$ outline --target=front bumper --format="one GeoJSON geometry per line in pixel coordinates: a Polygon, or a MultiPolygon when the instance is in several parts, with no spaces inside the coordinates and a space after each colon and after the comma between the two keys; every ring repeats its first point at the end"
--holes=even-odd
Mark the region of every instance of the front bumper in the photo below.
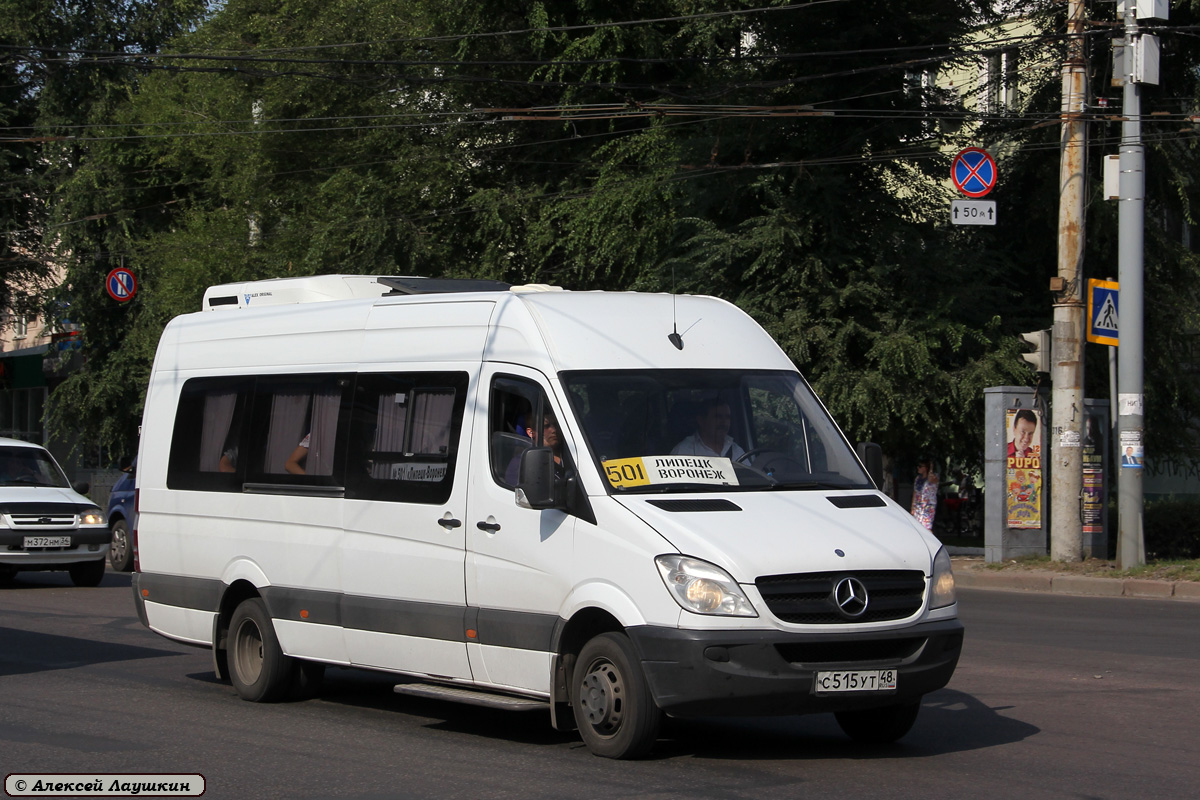
{"type": "Polygon", "coordinates": [[[103,559],[107,557],[111,539],[111,533],[106,526],[32,532],[8,529],[0,530],[0,563],[25,569],[63,569],[72,564],[103,559]],[[52,548],[27,550],[23,547],[24,537],[33,536],[70,536],[71,546],[67,548],[52,548]]]}
{"type": "Polygon", "coordinates": [[[961,651],[964,628],[957,619],[925,623],[898,630],[857,633],[790,633],[778,631],[701,631],[642,626],[627,629],[642,658],[642,665],[658,707],[678,717],[792,715],[860,709],[910,702],[949,683],[961,651]],[[813,681],[818,670],[897,669],[898,675],[895,691],[816,695],[813,681]]]}

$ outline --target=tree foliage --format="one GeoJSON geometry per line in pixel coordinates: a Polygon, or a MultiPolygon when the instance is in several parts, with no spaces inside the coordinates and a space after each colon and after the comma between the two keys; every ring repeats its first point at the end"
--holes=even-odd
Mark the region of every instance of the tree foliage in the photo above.
{"type": "MultiPolygon", "coordinates": [[[[121,78],[105,81],[104,128],[93,128],[48,197],[60,252],[69,253],[70,273],[59,298],[86,327],[87,364],[57,391],[61,420],[111,444],[130,443],[157,334],[172,315],[197,310],[204,287],[222,281],[337,272],[472,276],[558,284],[567,288],[699,292],[730,298],[763,322],[810,380],[852,439],[880,441],[894,455],[927,451],[973,463],[982,453],[982,387],[1033,381],[1020,358],[1015,334],[1048,319],[1057,203],[1055,129],[1020,110],[983,128],[983,137],[1016,143],[1004,153],[1000,226],[966,231],[947,224],[949,145],[979,129],[961,124],[963,100],[920,80],[921,72],[979,59],[971,34],[991,13],[990,4],[968,0],[816,2],[804,5],[698,0],[635,0],[617,7],[592,0],[523,0],[502,4],[439,0],[229,0],[165,46],[173,58],[130,59],[121,78]],[[102,277],[118,261],[136,270],[143,289],[132,303],[117,308],[103,296],[102,277]]],[[[1055,6],[1048,4],[1043,61],[1056,74],[1055,6]]],[[[1051,106],[1053,80],[1045,76],[1026,105],[1032,114],[1051,106]]],[[[1155,267],[1188,273],[1190,254],[1176,247],[1155,267]]],[[[1189,208],[1184,168],[1168,206],[1189,208]]],[[[1181,398],[1192,383],[1159,384],[1181,398]]]]}

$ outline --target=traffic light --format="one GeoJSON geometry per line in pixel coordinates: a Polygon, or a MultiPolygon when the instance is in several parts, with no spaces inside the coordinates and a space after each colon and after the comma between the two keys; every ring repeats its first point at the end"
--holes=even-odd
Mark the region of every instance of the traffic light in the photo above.
{"type": "Polygon", "coordinates": [[[1033,345],[1034,349],[1030,352],[1022,353],[1022,358],[1031,364],[1037,372],[1051,372],[1052,352],[1052,343],[1050,329],[1019,334],[1025,342],[1033,345]]]}

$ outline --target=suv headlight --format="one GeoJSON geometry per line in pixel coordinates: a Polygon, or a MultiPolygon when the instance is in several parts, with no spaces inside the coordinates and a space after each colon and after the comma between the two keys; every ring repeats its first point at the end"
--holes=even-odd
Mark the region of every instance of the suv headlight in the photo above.
{"type": "Polygon", "coordinates": [[[723,569],[705,561],[681,555],[662,555],[655,559],[659,572],[675,600],[683,609],[697,614],[754,617],[758,614],[735,580],[723,569]]]}
{"type": "Polygon", "coordinates": [[[106,525],[107,521],[104,513],[98,509],[91,510],[80,513],[80,525],[106,525]]]}
{"type": "Polygon", "coordinates": [[[932,575],[930,581],[930,609],[937,609],[956,603],[955,581],[952,570],[951,560],[945,548],[940,548],[934,559],[932,575]]]}

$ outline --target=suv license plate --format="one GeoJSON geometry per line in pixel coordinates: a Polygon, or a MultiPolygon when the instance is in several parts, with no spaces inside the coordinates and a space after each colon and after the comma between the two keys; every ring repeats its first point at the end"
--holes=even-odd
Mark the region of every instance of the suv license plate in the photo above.
{"type": "Polygon", "coordinates": [[[845,692],[895,691],[897,687],[897,670],[826,671],[818,671],[815,676],[814,685],[816,694],[827,694],[845,692]]]}
{"type": "Polygon", "coordinates": [[[25,536],[23,539],[23,547],[27,549],[32,548],[67,547],[71,546],[71,536],[25,536]]]}

